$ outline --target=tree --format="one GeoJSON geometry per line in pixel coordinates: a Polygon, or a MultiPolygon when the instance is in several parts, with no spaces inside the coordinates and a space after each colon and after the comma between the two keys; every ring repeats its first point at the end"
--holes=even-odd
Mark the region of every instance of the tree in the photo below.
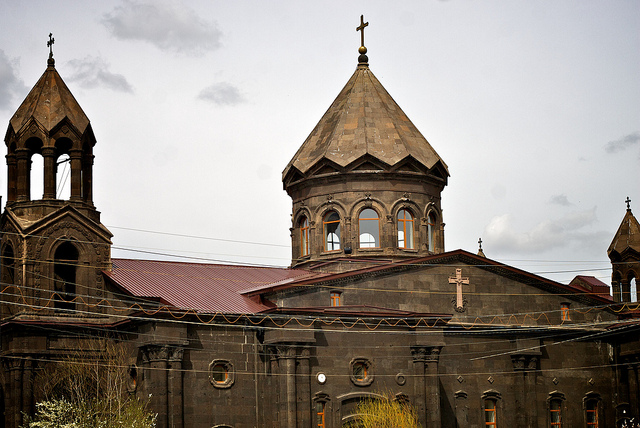
{"type": "Polygon", "coordinates": [[[360,402],[355,409],[359,419],[348,426],[351,428],[420,428],[416,411],[410,403],[404,400],[398,400],[389,393],[385,393],[381,399],[372,399],[368,398],[360,402]]]}
{"type": "Polygon", "coordinates": [[[129,367],[126,363],[126,351],[124,347],[108,341],[99,340],[92,343],[90,350],[85,350],[56,363],[52,363],[38,378],[44,399],[36,404],[36,413],[34,417],[25,417],[25,428],[154,428],[156,416],[146,408],[146,404],[128,391],[129,377],[129,367]]]}

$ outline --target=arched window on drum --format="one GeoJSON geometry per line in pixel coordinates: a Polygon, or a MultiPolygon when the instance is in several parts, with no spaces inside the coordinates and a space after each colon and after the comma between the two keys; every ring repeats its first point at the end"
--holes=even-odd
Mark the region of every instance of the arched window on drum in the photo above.
{"type": "Polygon", "coordinates": [[[412,215],[410,211],[406,209],[400,209],[397,216],[398,238],[398,248],[403,249],[414,249],[414,220],[412,215]]]}
{"type": "Polygon", "coordinates": [[[379,237],[380,233],[379,228],[379,217],[376,211],[370,208],[366,208],[360,212],[359,219],[359,248],[380,248],[380,241],[379,237]]]}
{"type": "Polygon", "coordinates": [[[307,218],[303,216],[299,221],[300,237],[300,256],[304,257],[309,254],[309,222],[307,218]]]}
{"type": "Polygon", "coordinates": [[[428,251],[434,252],[436,247],[436,232],[437,222],[435,214],[432,212],[430,212],[427,217],[427,239],[428,251]]]}
{"type": "Polygon", "coordinates": [[[335,251],[340,250],[341,246],[340,235],[340,217],[337,212],[333,211],[329,211],[324,217],[323,221],[324,243],[324,251],[335,251]]]}

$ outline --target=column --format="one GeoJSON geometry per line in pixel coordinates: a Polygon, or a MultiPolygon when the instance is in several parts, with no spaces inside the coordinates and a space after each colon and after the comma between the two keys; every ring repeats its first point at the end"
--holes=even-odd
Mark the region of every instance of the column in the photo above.
{"type": "Polygon", "coordinates": [[[311,398],[310,393],[311,389],[310,382],[310,349],[305,347],[301,349],[298,359],[299,372],[296,378],[298,380],[297,385],[297,392],[298,428],[303,428],[310,427],[312,419],[311,406],[311,398]]]}
{"type": "Polygon", "coordinates": [[[95,156],[90,153],[84,153],[82,161],[82,177],[83,181],[82,186],[83,194],[82,196],[84,201],[92,204],[92,169],[94,162],[95,156]]]}
{"type": "Polygon", "coordinates": [[[19,428],[22,423],[22,376],[23,360],[19,357],[14,355],[9,357],[3,358],[3,363],[6,377],[5,382],[6,389],[5,390],[5,420],[7,428],[19,428]]]}
{"type": "Polygon", "coordinates": [[[44,192],[43,199],[56,199],[56,162],[55,153],[56,151],[54,147],[44,147],[42,150],[42,155],[44,159],[44,192]]]}
{"type": "Polygon", "coordinates": [[[7,188],[8,186],[7,202],[15,202],[17,195],[17,160],[15,154],[6,154],[7,172],[7,188]]]}
{"type": "Polygon", "coordinates": [[[439,358],[441,347],[431,347],[427,355],[426,378],[425,384],[426,388],[427,418],[427,428],[441,428],[440,392],[438,366],[439,358]]]}
{"type": "Polygon", "coordinates": [[[528,356],[526,370],[524,374],[525,380],[525,403],[532,403],[529,414],[527,416],[528,422],[527,426],[538,426],[537,415],[538,403],[536,395],[536,386],[538,356],[528,356]]]}
{"type": "Polygon", "coordinates": [[[167,373],[168,346],[164,345],[147,345],[142,348],[143,362],[145,366],[145,381],[146,393],[150,395],[150,402],[151,410],[157,413],[157,426],[161,428],[166,428],[168,425],[168,387],[167,383],[168,378],[167,373]]]}
{"type": "Polygon", "coordinates": [[[282,427],[291,428],[296,428],[296,375],[295,371],[296,355],[296,348],[292,346],[277,346],[280,370],[280,392],[280,412],[279,419],[282,427]]]}
{"type": "Polygon", "coordinates": [[[82,200],[82,151],[78,149],[74,149],[69,151],[71,171],[71,192],[70,199],[76,201],[82,200]]]}
{"type": "Polygon", "coordinates": [[[412,346],[411,351],[413,358],[414,390],[415,397],[414,402],[420,425],[425,427],[426,423],[426,398],[425,394],[426,390],[425,381],[425,368],[427,349],[424,347],[412,346]]]}
{"type": "Polygon", "coordinates": [[[630,393],[629,398],[630,412],[632,417],[637,418],[638,416],[638,388],[637,367],[635,358],[631,358],[628,365],[626,365],[630,393]]]}
{"type": "Polygon", "coordinates": [[[24,361],[23,367],[22,380],[23,387],[22,402],[22,412],[28,415],[33,415],[35,412],[34,393],[33,388],[34,376],[34,367],[36,363],[31,357],[27,357],[24,361]]]}
{"type": "Polygon", "coordinates": [[[172,428],[182,428],[184,423],[183,412],[183,372],[182,367],[183,363],[184,347],[170,347],[168,354],[168,371],[167,375],[168,411],[168,426],[172,428]]]}
{"type": "Polygon", "coordinates": [[[516,409],[515,407],[516,417],[516,428],[527,428],[526,421],[527,404],[525,400],[525,380],[524,380],[526,364],[526,358],[522,355],[511,355],[514,370],[517,373],[515,378],[517,383],[514,388],[516,392],[515,397],[516,409]]]}
{"type": "Polygon", "coordinates": [[[30,154],[28,149],[16,149],[17,167],[17,201],[26,201],[30,200],[30,184],[29,180],[30,172],[30,154]]]}

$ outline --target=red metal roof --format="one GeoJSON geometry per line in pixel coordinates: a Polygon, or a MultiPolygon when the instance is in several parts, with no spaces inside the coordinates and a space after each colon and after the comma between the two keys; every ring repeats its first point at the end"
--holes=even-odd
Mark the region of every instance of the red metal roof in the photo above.
{"type": "Polygon", "coordinates": [[[226,265],[126,259],[112,259],[113,270],[103,272],[117,284],[136,297],[159,298],[177,308],[194,310],[206,313],[224,312],[229,313],[256,313],[271,308],[239,294],[245,290],[309,274],[307,270],[295,269],[226,265]]]}

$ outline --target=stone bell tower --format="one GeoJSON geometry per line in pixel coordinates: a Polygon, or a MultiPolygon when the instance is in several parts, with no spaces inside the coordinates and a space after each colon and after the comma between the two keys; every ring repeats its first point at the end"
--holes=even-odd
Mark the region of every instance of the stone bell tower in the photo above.
{"type": "Polygon", "coordinates": [[[5,135],[8,196],[1,220],[1,257],[2,288],[5,295],[2,317],[36,314],[53,314],[68,317],[78,316],[91,303],[103,296],[104,286],[101,271],[110,267],[110,248],[112,235],[100,221],[100,215],[93,203],[92,186],[93,150],[96,140],[88,118],[56,70],[52,46],[54,41],[50,34],[48,45],[50,49],[46,70],[11,118],[5,135]],[[31,193],[32,160],[39,156],[43,158],[43,195],[31,193]],[[67,161],[70,172],[70,198],[59,199],[55,189],[60,185],[57,172],[67,161]]]}
{"type": "Polygon", "coordinates": [[[635,302],[639,301],[638,296],[637,282],[640,275],[640,224],[633,214],[630,206],[631,200],[627,197],[626,201],[627,209],[621,224],[616,233],[608,249],[607,253],[612,265],[612,277],[613,297],[616,302],[635,302]]]}
{"type": "Polygon", "coordinates": [[[369,68],[367,49],[364,45],[364,30],[368,25],[362,17],[357,29],[361,34],[358,62],[355,72],[284,170],[282,176],[284,188],[292,199],[292,266],[319,267],[327,260],[341,260],[344,270],[355,261],[400,260],[444,252],[444,225],[441,206],[441,194],[450,176],[446,164],[385,89],[369,68]]]}

